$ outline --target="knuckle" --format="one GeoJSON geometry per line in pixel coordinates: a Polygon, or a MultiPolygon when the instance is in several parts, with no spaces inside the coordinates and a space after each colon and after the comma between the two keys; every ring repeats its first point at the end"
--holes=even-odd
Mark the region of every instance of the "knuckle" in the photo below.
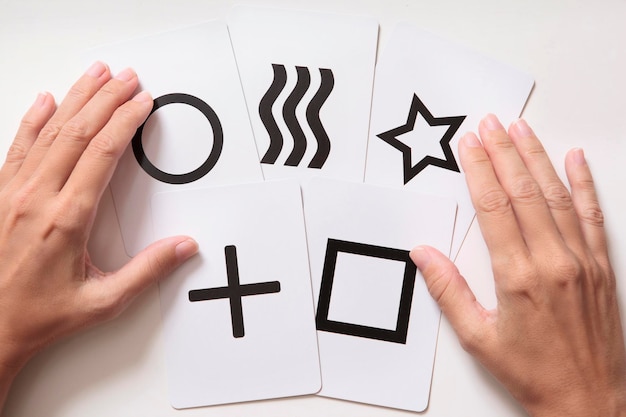
{"type": "Polygon", "coordinates": [[[511,207],[511,203],[505,192],[501,189],[490,189],[478,197],[476,204],[476,211],[487,214],[502,214],[508,212],[511,207]]]}
{"type": "Polygon", "coordinates": [[[67,94],[67,98],[72,101],[82,102],[91,97],[92,93],[90,89],[85,85],[80,84],[82,83],[74,84],[67,94]]]}
{"type": "Polygon", "coordinates": [[[570,194],[566,188],[561,184],[554,184],[546,187],[544,191],[544,196],[550,209],[557,210],[571,210],[573,206],[572,200],[570,194]]]}
{"type": "Polygon", "coordinates": [[[445,309],[447,301],[454,298],[452,293],[456,287],[451,283],[453,282],[455,273],[459,273],[454,269],[447,268],[445,269],[437,270],[431,273],[428,278],[427,283],[428,288],[433,298],[441,307],[445,309]]]}
{"type": "Polygon", "coordinates": [[[75,196],[71,198],[60,199],[50,212],[50,218],[47,229],[46,234],[56,234],[65,237],[69,240],[73,240],[77,237],[81,237],[85,234],[84,225],[84,220],[86,209],[85,199],[75,196]]]}
{"type": "Polygon", "coordinates": [[[12,196],[9,202],[9,220],[14,224],[28,217],[35,203],[35,194],[36,188],[30,184],[26,184],[12,196]]]}
{"type": "Polygon", "coordinates": [[[535,180],[529,176],[525,176],[512,181],[510,188],[510,194],[512,199],[520,203],[533,203],[543,198],[543,194],[539,186],[535,180]]]}
{"type": "Polygon", "coordinates": [[[600,206],[597,201],[593,201],[585,204],[585,206],[580,210],[579,215],[581,221],[590,225],[598,227],[604,227],[604,215],[600,206]]]}
{"type": "Polygon", "coordinates": [[[122,310],[124,305],[123,300],[109,293],[102,292],[91,299],[89,305],[87,306],[88,310],[89,320],[93,322],[101,322],[109,320],[119,315],[122,310]]]}
{"type": "Polygon", "coordinates": [[[21,124],[21,128],[29,132],[36,131],[41,127],[41,123],[31,115],[26,115],[21,121],[20,126],[21,124]]]}
{"type": "Polygon", "coordinates": [[[109,159],[116,158],[119,152],[118,146],[116,145],[116,141],[114,137],[109,133],[105,131],[101,131],[98,135],[90,144],[89,149],[92,155],[102,159],[109,159]]]}
{"type": "Polygon", "coordinates": [[[134,122],[135,119],[137,119],[137,113],[136,109],[132,106],[133,102],[128,102],[124,105],[122,105],[116,109],[114,116],[119,119],[126,123],[134,122]]]}
{"type": "Polygon", "coordinates": [[[83,118],[76,116],[71,119],[63,126],[62,131],[63,136],[68,138],[72,140],[80,141],[84,141],[89,135],[89,123],[83,118]]]}
{"type": "Polygon", "coordinates": [[[493,145],[498,153],[503,151],[506,152],[513,150],[517,152],[514,144],[506,134],[497,134],[493,140],[493,145]]]}
{"type": "Polygon", "coordinates": [[[113,82],[109,82],[102,86],[98,92],[99,95],[105,96],[106,99],[112,99],[117,100],[118,97],[120,93],[120,86],[113,82]]]}
{"type": "Polygon", "coordinates": [[[530,145],[523,151],[525,156],[531,159],[543,159],[545,156],[545,150],[541,144],[537,141],[530,145]]]}
{"type": "Polygon", "coordinates": [[[610,294],[615,295],[617,290],[617,286],[615,274],[611,268],[609,266],[608,272],[607,272],[605,277],[602,281],[606,288],[609,295],[610,294]]]}
{"type": "Polygon", "coordinates": [[[147,269],[148,275],[155,281],[153,282],[158,282],[159,278],[165,275],[169,271],[168,264],[165,259],[161,256],[153,256],[149,258],[147,265],[147,269]]]}
{"type": "Polygon", "coordinates": [[[569,287],[573,285],[578,285],[585,274],[584,268],[575,256],[571,254],[564,254],[562,255],[556,256],[551,259],[551,267],[553,279],[552,280],[558,287],[565,288],[569,287]]]}
{"type": "Polygon", "coordinates": [[[504,291],[509,295],[519,299],[528,299],[533,298],[538,284],[538,272],[535,266],[530,260],[525,257],[517,256],[500,256],[492,258],[492,265],[494,270],[494,274],[498,277],[504,291]]]}
{"type": "Polygon", "coordinates": [[[6,162],[10,163],[15,162],[21,161],[25,159],[29,149],[20,141],[17,140],[12,143],[7,152],[6,157],[6,162]]]}
{"type": "Polygon", "coordinates": [[[57,123],[50,122],[45,125],[42,129],[39,135],[38,140],[41,144],[47,145],[54,141],[61,131],[62,127],[57,123]]]}

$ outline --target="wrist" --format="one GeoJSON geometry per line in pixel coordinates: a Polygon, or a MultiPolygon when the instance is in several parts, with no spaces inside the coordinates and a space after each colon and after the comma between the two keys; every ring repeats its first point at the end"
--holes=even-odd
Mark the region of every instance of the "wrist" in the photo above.
{"type": "Polygon", "coordinates": [[[0,339],[0,415],[2,412],[7,396],[15,378],[28,361],[28,357],[14,344],[6,340],[0,339]]]}
{"type": "Polygon", "coordinates": [[[33,355],[22,343],[18,343],[10,332],[4,331],[0,331],[0,370],[2,378],[6,375],[17,375],[33,355]]]}
{"type": "Polygon", "coordinates": [[[556,400],[540,407],[525,407],[531,417],[597,417],[626,417],[626,391],[623,387],[619,389],[603,390],[599,388],[593,390],[582,395],[571,395],[569,400],[561,401],[556,400]]]}

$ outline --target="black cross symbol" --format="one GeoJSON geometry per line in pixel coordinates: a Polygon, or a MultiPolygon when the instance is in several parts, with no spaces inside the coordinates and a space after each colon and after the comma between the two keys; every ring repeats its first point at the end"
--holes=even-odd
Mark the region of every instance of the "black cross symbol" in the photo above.
{"type": "Polygon", "coordinates": [[[275,293],[280,292],[280,282],[274,281],[251,284],[240,285],[236,248],[233,244],[225,247],[225,254],[228,283],[227,287],[218,287],[214,288],[193,290],[189,291],[189,301],[191,302],[211,300],[229,298],[230,302],[231,317],[233,333],[233,337],[238,338],[244,337],[244,329],[242,303],[242,297],[245,296],[275,293]]]}

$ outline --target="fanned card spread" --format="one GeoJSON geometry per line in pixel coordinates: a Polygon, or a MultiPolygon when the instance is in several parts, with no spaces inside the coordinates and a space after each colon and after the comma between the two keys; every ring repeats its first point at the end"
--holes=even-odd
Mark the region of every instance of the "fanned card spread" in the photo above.
{"type": "Polygon", "coordinates": [[[244,6],[234,8],[227,22],[215,21],[91,50],[86,58],[106,61],[114,72],[131,65],[139,74],[142,87],[155,97],[152,113],[136,133],[110,184],[126,251],[131,257],[157,238],[186,233],[198,240],[201,252],[160,285],[170,402],[176,409],[312,394],[419,412],[428,406],[440,313],[408,253],[418,243],[433,246],[455,258],[474,215],[455,147],[462,132],[474,129],[483,115],[491,111],[506,121],[518,117],[533,87],[532,77],[405,23],[397,26],[376,62],[379,24],[371,18],[244,6]]]}

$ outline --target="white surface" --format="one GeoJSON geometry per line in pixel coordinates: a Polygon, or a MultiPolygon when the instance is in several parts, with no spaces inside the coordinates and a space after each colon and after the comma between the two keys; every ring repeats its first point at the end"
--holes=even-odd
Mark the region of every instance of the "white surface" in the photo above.
{"type": "MultiPolygon", "coordinates": [[[[322,389],[319,395],[414,411],[423,411],[428,405],[440,313],[439,308],[430,296],[420,273],[416,271],[405,343],[345,334],[341,331],[333,332],[320,328],[322,298],[331,278],[330,305],[358,303],[358,298],[341,291],[335,292],[335,280],[340,282],[350,274],[356,288],[367,283],[369,274],[377,272],[366,263],[353,258],[375,259],[382,260],[384,255],[369,248],[368,256],[351,256],[349,261],[342,257],[350,251],[345,242],[404,251],[408,251],[418,242],[430,245],[444,252],[450,247],[457,204],[452,198],[435,197],[396,189],[322,179],[313,179],[302,186],[313,291],[317,310],[319,351],[322,375],[322,389]],[[335,246],[338,256],[334,271],[328,268],[331,244],[330,239],[343,241],[344,247],[335,246]]],[[[396,310],[396,320],[400,321],[399,300],[379,292],[377,299],[372,300],[373,309],[396,310]]],[[[403,282],[408,263],[386,259],[388,263],[401,265],[401,269],[388,268],[374,279],[379,282],[394,272],[403,282]]],[[[361,325],[364,317],[352,321],[348,319],[339,323],[361,325]]],[[[347,309],[357,312],[358,308],[351,305],[347,309]]]]}
{"type": "MultiPolygon", "coordinates": [[[[428,32],[414,25],[404,23],[395,28],[387,44],[383,44],[377,66],[373,97],[372,111],[365,178],[366,183],[403,188],[425,193],[442,195],[455,199],[458,205],[456,225],[450,253],[453,259],[457,254],[474,216],[474,211],[466,185],[457,150],[459,138],[468,130],[473,128],[486,113],[492,112],[498,115],[505,125],[519,117],[533,85],[532,76],[510,66],[428,32]],[[419,127],[418,120],[407,120],[416,95],[434,119],[464,117],[461,124],[448,142],[460,172],[429,165],[407,182],[403,174],[403,152],[377,136],[381,134],[413,122],[419,127]]],[[[416,137],[406,133],[395,138],[413,150],[423,148],[430,136],[416,137]]],[[[439,149],[432,155],[444,161],[448,159],[439,157],[442,147],[439,143],[445,131],[435,141],[439,149]]],[[[413,159],[412,153],[411,166],[417,165],[422,158],[413,159]]],[[[440,131],[436,126],[433,131],[440,131]]]]}
{"type": "MultiPolygon", "coordinates": [[[[626,146],[626,77],[626,28],[623,23],[626,12],[626,2],[619,0],[592,2],[584,0],[521,1],[481,0],[443,0],[435,2],[395,0],[332,0],[300,1],[278,0],[257,1],[248,3],[365,15],[377,18],[381,24],[381,41],[383,45],[395,23],[405,20],[530,73],[537,82],[523,114],[541,137],[561,174],[565,152],[576,145],[584,147],[597,181],[609,230],[614,266],[619,280],[626,278],[626,217],[626,175],[622,172],[626,146]]],[[[4,414],[12,416],[181,416],[395,416],[415,414],[312,396],[298,399],[266,401],[175,412],[168,404],[158,293],[152,288],[117,320],[55,345],[33,360],[16,381],[4,414]]],[[[39,91],[50,90],[59,98],[84,69],[80,55],[88,48],[227,16],[233,1],[183,0],[175,2],[166,1],[112,0],[106,3],[71,0],[0,0],[0,92],[1,96],[0,153],[7,150],[20,119],[39,91]]],[[[525,415],[498,383],[461,349],[447,322],[442,319],[428,416],[504,417],[525,415]]],[[[474,223],[456,262],[484,304],[493,305],[495,299],[486,249],[474,223]]],[[[119,233],[114,226],[115,218],[110,195],[105,196],[91,245],[94,261],[104,269],[114,269],[127,260],[119,233]]],[[[618,282],[621,299],[626,300],[626,283],[618,282]]]]}
{"type": "Polygon", "coordinates": [[[152,200],[155,236],[159,238],[181,234],[194,235],[200,246],[200,253],[160,285],[160,291],[169,391],[172,406],[183,408],[284,397],[316,393],[321,388],[320,371],[301,192],[297,181],[290,180],[171,192],[156,194],[152,200]],[[189,291],[226,286],[230,282],[226,272],[225,247],[236,246],[236,261],[240,285],[279,281],[280,291],[273,293],[245,296],[240,298],[244,335],[236,337],[231,320],[231,302],[227,299],[189,302],[189,291]]]}

